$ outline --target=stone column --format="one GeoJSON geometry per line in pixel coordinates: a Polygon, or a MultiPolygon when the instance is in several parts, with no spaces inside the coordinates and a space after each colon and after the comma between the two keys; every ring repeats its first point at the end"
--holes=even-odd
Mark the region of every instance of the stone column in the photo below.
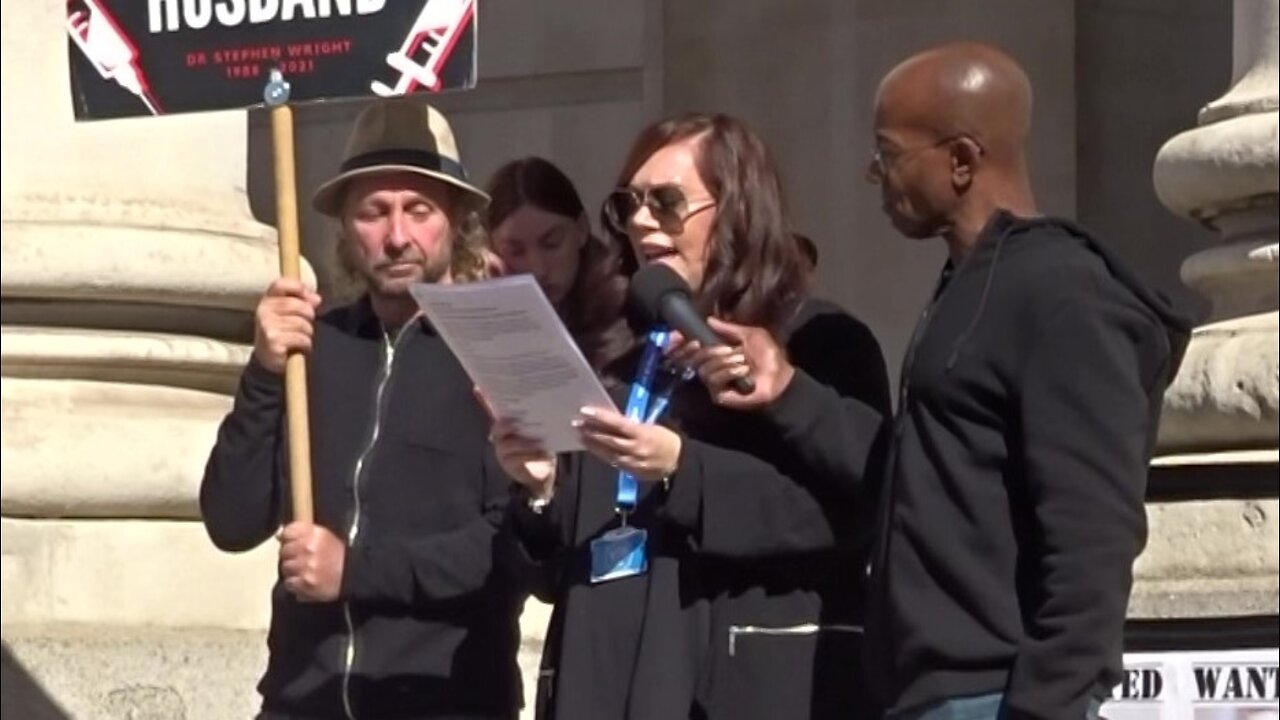
{"type": "Polygon", "coordinates": [[[1171,139],[1161,150],[1155,162],[1154,181],[1158,196],[1173,212],[1198,221],[1217,234],[1217,244],[1189,257],[1183,265],[1183,280],[1212,301],[1210,322],[1198,329],[1182,372],[1170,392],[1161,441],[1164,448],[1183,452],[1277,448],[1277,240],[1278,217],[1277,130],[1277,0],[1235,0],[1234,9],[1233,84],[1228,93],[1201,109],[1198,126],[1171,139]]]}
{"type": "MultiPolygon", "coordinates": [[[[6,672],[26,674],[72,717],[248,717],[257,706],[253,687],[265,653],[262,636],[276,557],[270,544],[244,556],[230,557],[212,548],[197,517],[196,492],[217,424],[226,413],[240,368],[248,356],[252,307],[277,270],[274,232],[251,217],[246,194],[247,123],[245,111],[76,124],[70,102],[64,1],[44,0],[7,6],[3,18],[2,270],[3,478],[3,625],[6,672]]],[[[14,709],[35,717],[40,708],[14,709]]]]}
{"type": "Polygon", "coordinates": [[[1152,533],[1149,549],[1138,562],[1133,614],[1137,617],[1185,618],[1277,615],[1277,500],[1278,392],[1277,235],[1280,228],[1278,153],[1277,30],[1280,20],[1279,0],[1234,0],[1233,69],[1230,90],[1200,110],[1197,126],[1170,139],[1156,156],[1153,181],[1159,198],[1171,211],[1200,223],[1214,234],[1209,247],[1190,256],[1181,267],[1184,281],[1212,302],[1210,318],[1196,330],[1179,374],[1167,393],[1152,488],[1159,501],[1171,483],[1181,486],[1181,502],[1161,501],[1148,504],[1152,533]]]}

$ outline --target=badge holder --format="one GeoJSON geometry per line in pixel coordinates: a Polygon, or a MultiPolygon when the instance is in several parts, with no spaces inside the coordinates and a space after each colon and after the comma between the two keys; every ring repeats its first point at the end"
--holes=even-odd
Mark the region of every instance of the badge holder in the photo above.
{"type": "MultiPolygon", "coordinates": [[[[638,481],[630,473],[620,470],[618,474],[617,500],[615,506],[620,518],[620,525],[590,542],[591,563],[590,578],[592,584],[645,574],[648,569],[647,543],[648,535],[647,530],[629,525],[628,514],[635,507],[638,497],[638,481]]],[[[652,423],[665,407],[668,397],[651,398],[651,390],[668,334],[665,329],[656,329],[650,333],[637,376],[632,385],[627,407],[627,417],[652,423]]]]}
{"type": "Polygon", "coordinates": [[[647,530],[627,525],[626,514],[622,514],[622,525],[591,541],[590,545],[591,563],[590,579],[593,584],[644,574],[648,570],[647,553],[647,530]]]}

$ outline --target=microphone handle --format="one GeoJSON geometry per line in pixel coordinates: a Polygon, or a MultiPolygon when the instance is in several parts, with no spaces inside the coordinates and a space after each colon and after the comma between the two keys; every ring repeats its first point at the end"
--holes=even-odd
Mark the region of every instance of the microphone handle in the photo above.
{"type": "MultiPolygon", "coordinates": [[[[697,312],[692,303],[687,297],[676,293],[671,293],[662,299],[662,317],[672,327],[706,347],[725,345],[723,340],[712,330],[704,318],[697,312]]],[[[748,395],[755,391],[755,383],[749,375],[732,380],[731,386],[737,394],[748,395]]]]}

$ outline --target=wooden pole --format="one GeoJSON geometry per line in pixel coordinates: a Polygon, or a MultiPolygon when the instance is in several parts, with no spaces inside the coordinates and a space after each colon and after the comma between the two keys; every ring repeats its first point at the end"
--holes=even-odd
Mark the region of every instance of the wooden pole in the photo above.
{"type": "MultiPolygon", "coordinates": [[[[293,115],[287,101],[288,87],[281,76],[274,72],[266,94],[270,112],[272,133],[280,270],[282,277],[301,280],[301,261],[297,197],[293,115]]],[[[313,507],[311,457],[305,355],[294,352],[286,360],[286,405],[292,508],[294,521],[313,522],[313,507]]]]}

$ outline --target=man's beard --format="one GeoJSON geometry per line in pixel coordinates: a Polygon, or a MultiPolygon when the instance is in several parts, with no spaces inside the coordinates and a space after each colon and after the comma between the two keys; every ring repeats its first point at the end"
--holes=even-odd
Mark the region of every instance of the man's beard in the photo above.
{"type": "Polygon", "coordinates": [[[397,257],[383,257],[371,262],[360,256],[353,243],[339,237],[338,253],[341,266],[348,279],[362,290],[383,297],[408,297],[410,287],[417,282],[438,283],[449,275],[452,253],[448,250],[433,258],[427,258],[416,246],[410,246],[397,257]],[[416,270],[395,269],[397,265],[416,265],[416,270]]]}

